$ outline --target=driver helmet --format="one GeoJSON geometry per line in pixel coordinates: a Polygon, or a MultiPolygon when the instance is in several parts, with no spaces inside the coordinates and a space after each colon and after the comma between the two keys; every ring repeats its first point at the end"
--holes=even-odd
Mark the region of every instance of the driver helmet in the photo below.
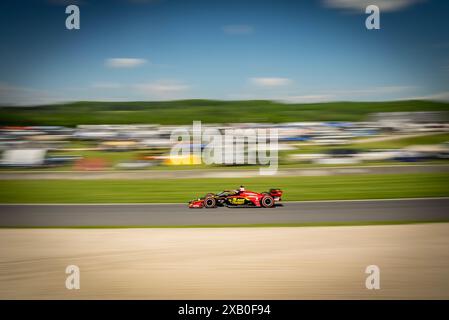
{"type": "Polygon", "coordinates": [[[244,186],[242,184],[239,189],[239,192],[244,192],[245,190],[244,186]]]}

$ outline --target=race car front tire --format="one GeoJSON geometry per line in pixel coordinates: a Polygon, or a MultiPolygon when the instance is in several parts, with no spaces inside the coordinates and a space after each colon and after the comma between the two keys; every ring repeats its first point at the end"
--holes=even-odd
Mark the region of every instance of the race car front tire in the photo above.
{"type": "Polygon", "coordinates": [[[204,200],[204,207],[207,208],[215,208],[216,206],[216,199],[212,197],[206,197],[204,200]]]}

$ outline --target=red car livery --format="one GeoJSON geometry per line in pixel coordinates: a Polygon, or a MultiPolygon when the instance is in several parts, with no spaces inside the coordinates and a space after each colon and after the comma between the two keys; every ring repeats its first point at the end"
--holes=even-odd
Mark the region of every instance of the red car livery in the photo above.
{"type": "Polygon", "coordinates": [[[224,191],[216,194],[212,193],[208,193],[203,197],[189,201],[189,208],[205,208],[228,207],[258,207],[271,208],[275,206],[276,202],[281,201],[282,191],[276,188],[272,188],[267,192],[260,193],[247,190],[243,191],[224,191]]]}

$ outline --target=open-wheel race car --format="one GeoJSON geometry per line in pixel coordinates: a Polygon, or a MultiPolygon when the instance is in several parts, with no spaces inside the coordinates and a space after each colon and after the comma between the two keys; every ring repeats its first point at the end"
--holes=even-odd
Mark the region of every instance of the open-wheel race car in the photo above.
{"type": "Polygon", "coordinates": [[[226,190],[216,194],[214,193],[208,193],[203,197],[189,201],[189,208],[205,208],[228,207],[256,207],[271,208],[275,206],[276,202],[281,201],[282,193],[281,189],[273,188],[267,192],[257,193],[259,192],[248,191],[241,188],[240,190],[230,191],[226,190]]]}

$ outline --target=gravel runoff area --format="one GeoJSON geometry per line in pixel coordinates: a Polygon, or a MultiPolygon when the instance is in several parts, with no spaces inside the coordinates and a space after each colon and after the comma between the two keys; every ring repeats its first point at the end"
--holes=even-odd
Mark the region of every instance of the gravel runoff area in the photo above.
{"type": "Polygon", "coordinates": [[[429,299],[449,299],[449,223],[432,224],[373,226],[283,228],[115,229],[0,229],[0,236],[0,267],[0,299],[229,299],[429,299]],[[80,269],[80,290],[69,290],[65,288],[66,275],[65,270],[68,265],[77,265],[80,269]],[[377,265],[380,269],[380,290],[368,290],[365,286],[367,265],[377,265]]]}

